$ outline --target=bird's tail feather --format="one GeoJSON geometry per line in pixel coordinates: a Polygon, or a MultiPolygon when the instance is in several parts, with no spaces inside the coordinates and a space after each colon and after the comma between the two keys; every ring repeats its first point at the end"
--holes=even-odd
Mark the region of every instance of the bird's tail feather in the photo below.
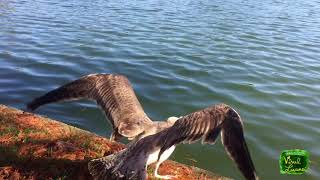
{"type": "Polygon", "coordinates": [[[90,173],[93,177],[96,180],[104,180],[111,179],[112,175],[112,169],[114,166],[114,162],[113,164],[112,157],[114,155],[109,155],[111,156],[104,157],[97,159],[91,160],[88,164],[88,169],[90,173]]]}
{"type": "MultiPolygon", "coordinates": [[[[122,153],[126,150],[104,157],[97,159],[91,160],[88,164],[88,170],[95,180],[146,180],[146,158],[137,158],[134,153],[137,151],[131,151],[124,153],[122,153]]],[[[143,154],[140,150],[139,152],[140,155],[143,154]]]]}

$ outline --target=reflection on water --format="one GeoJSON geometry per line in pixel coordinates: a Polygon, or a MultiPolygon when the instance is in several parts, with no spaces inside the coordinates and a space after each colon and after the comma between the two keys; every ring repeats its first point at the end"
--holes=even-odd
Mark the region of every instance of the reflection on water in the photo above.
{"type": "MultiPolygon", "coordinates": [[[[320,93],[320,16],[318,12],[319,2],[315,1],[289,0],[282,1],[270,0],[257,2],[252,0],[212,1],[207,0],[191,1],[172,0],[168,1],[151,0],[141,1],[104,1],[100,0],[90,1],[17,1],[1,0],[0,5],[0,102],[14,107],[23,108],[25,103],[35,97],[64,83],[90,73],[120,73],[128,76],[146,112],[154,119],[164,119],[170,116],[180,116],[216,103],[227,103],[239,111],[245,122],[246,138],[261,179],[320,179],[320,174],[319,117],[320,93]],[[311,168],[305,176],[284,176],[279,173],[278,158],[282,150],[295,148],[308,150],[311,155],[311,168]]],[[[94,103],[86,101],[55,104],[43,107],[37,112],[105,136],[110,134],[110,126],[94,103]]],[[[178,161],[198,166],[236,179],[243,178],[225,152],[220,142],[214,146],[196,144],[179,146],[172,158],[178,161]]]]}

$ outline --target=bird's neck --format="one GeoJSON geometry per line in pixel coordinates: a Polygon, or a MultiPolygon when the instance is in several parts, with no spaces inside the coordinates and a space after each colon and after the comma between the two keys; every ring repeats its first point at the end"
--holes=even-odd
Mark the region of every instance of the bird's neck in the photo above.
{"type": "Polygon", "coordinates": [[[159,132],[172,126],[174,124],[168,121],[153,121],[152,123],[148,124],[145,125],[144,132],[137,137],[137,139],[142,139],[144,137],[155,134],[159,132]]]}

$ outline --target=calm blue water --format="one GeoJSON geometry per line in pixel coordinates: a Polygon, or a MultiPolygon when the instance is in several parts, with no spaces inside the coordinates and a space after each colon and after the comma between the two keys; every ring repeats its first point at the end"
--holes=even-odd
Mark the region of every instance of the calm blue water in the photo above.
{"type": "MultiPolygon", "coordinates": [[[[187,0],[138,0],[116,0],[70,1],[52,0],[0,0],[0,103],[24,109],[24,104],[33,98],[76,78],[91,73],[120,73],[128,76],[146,112],[154,119],[164,119],[170,116],[181,116],[217,103],[226,103],[238,110],[245,122],[245,135],[259,175],[263,179],[320,179],[320,22],[320,2],[316,0],[264,0],[232,0],[228,1],[206,0],[191,1],[187,0]],[[298,176],[279,175],[278,157],[283,149],[304,149],[310,152],[311,167],[306,175],[298,176]]],[[[95,104],[87,101],[80,101],[72,103],[62,103],[45,106],[36,112],[105,136],[110,135],[110,127],[102,114],[95,104]]],[[[179,146],[171,158],[177,161],[197,166],[236,179],[243,179],[233,163],[227,156],[221,144],[213,146],[202,146],[198,144],[179,146]]]]}

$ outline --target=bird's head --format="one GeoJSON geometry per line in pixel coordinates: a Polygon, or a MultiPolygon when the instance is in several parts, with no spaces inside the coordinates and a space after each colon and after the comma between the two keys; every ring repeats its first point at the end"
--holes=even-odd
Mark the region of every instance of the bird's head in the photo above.
{"type": "Polygon", "coordinates": [[[142,132],[143,132],[143,130],[139,124],[133,123],[121,123],[118,128],[118,132],[123,136],[128,137],[134,137],[142,132]]]}
{"type": "Polygon", "coordinates": [[[167,120],[168,123],[172,125],[179,119],[182,117],[177,118],[179,117],[169,117],[167,120]]]}

